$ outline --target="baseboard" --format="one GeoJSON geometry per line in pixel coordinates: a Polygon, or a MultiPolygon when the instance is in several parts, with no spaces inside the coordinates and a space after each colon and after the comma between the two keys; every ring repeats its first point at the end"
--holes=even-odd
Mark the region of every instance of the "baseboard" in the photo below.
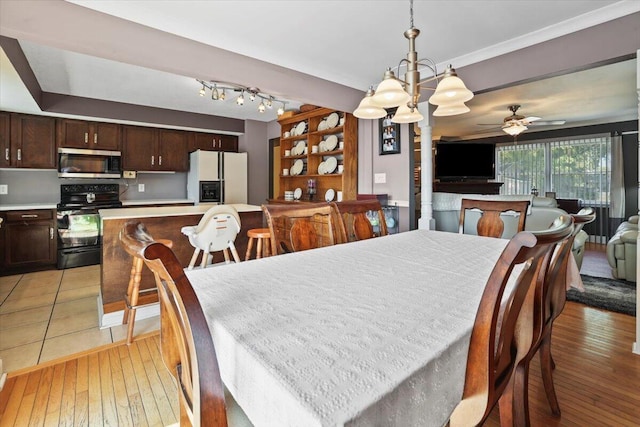
{"type": "MultiPolygon", "coordinates": [[[[99,294],[97,304],[98,304],[99,326],[100,329],[104,329],[116,326],[122,325],[124,310],[120,310],[104,314],[101,296],[99,294]]],[[[141,307],[136,310],[136,321],[153,317],[160,315],[160,310],[159,303],[156,303],[141,307]]]]}

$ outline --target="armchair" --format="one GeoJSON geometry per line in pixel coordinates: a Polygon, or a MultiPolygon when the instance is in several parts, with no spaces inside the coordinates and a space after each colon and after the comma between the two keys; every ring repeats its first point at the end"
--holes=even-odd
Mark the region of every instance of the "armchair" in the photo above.
{"type": "Polygon", "coordinates": [[[615,233],[607,244],[606,252],[608,261],[612,269],[612,274],[614,278],[635,282],[636,280],[636,262],[638,230],[638,215],[633,215],[627,220],[620,224],[615,233]]]}

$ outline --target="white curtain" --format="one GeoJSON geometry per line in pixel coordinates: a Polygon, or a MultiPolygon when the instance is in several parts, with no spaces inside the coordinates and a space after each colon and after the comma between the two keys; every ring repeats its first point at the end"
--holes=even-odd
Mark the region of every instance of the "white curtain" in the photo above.
{"type": "Polygon", "coordinates": [[[610,211],[609,216],[612,218],[625,218],[625,197],[624,174],[622,139],[622,136],[615,136],[611,138],[611,173],[610,196],[610,211]]]}

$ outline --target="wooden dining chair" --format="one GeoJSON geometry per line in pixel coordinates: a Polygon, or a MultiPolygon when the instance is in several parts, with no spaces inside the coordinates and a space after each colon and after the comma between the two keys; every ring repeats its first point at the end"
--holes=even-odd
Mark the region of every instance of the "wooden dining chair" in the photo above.
{"type": "Polygon", "coordinates": [[[462,399],[451,415],[450,426],[477,426],[484,422],[499,400],[501,426],[512,426],[513,422],[512,405],[503,405],[503,399],[512,402],[512,395],[508,393],[514,389],[510,385],[513,372],[519,361],[529,350],[527,337],[533,328],[531,315],[526,315],[525,310],[531,310],[532,292],[536,283],[544,279],[551,254],[557,243],[568,237],[571,232],[571,220],[567,217],[565,222],[537,236],[529,232],[520,232],[510,240],[494,267],[488,279],[479,305],[471,335],[462,399]],[[507,284],[516,266],[521,266],[522,270],[505,296],[507,284]]]}
{"type": "Polygon", "coordinates": [[[332,202],[340,215],[343,222],[346,234],[346,238],[348,242],[368,239],[373,237],[384,236],[388,235],[388,231],[385,216],[380,203],[377,199],[367,199],[365,200],[356,200],[336,202],[332,202]],[[377,230],[374,231],[374,227],[368,215],[372,215],[373,220],[378,224],[377,230]]]}
{"type": "MultiPolygon", "coordinates": [[[[161,312],[161,350],[163,362],[177,382],[180,407],[180,425],[227,427],[228,411],[236,417],[244,417],[239,406],[226,405],[233,399],[225,400],[224,388],[220,375],[214,343],[205,317],[196,295],[181,265],[170,248],[159,243],[150,236],[142,223],[133,221],[125,224],[119,235],[122,244],[128,253],[142,260],[154,274],[157,283],[161,312]]],[[[243,425],[251,425],[239,422],[243,425]]]]}
{"type": "Polygon", "coordinates": [[[467,211],[473,209],[479,210],[481,215],[477,223],[476,228],[477,235],[498,238],[502,237],[505,226],[504,221],[500,214],[512,211],[518,215],[518,219],[516,232],[524,231],[529,201],[508,201],[486,200],[476,200],[462,198],[461,205],[459,227],[459,233],[464,235],[465,229],[465,219],[467,211]]]}
{"type": "Polygon", "coordinates": [[[334,205],[325,203],[306,203],[302,204],[275,204],[261,205],[266,217],[271,236],[271,254],[274,255],[300,251],[338,244],[346,242],[346,234],[342,220],[334,205]]]}
{"type": "MultiPolygon", "coordinates": [[[[536,353],[540,354],[541,371],[545,393],[553,414],[559,417],[561,413],[553,381],[553,370],[555,366],[551,353],[551,342],[553,322],[561,314],[566,302],[568,266],[572,253],[573,241],[584,225],[594,221],[596,216],[594,208],[586,208],[575,214],[571,215],[574,225],[571,235],[558,245],[551,261],[544,281],[539,283],[535,291],[534,303],[532,341],[530,350],[520,363],[515,372],[513,399],[514,414],[517,424],[526,425],[529,419],[528,396],[528,387],[529,365],[536,353]]],[[[562,220],[561,216],[554,224],[562,220]]],[[[533,232],[537,235],[541,232],[533,232]]]]}

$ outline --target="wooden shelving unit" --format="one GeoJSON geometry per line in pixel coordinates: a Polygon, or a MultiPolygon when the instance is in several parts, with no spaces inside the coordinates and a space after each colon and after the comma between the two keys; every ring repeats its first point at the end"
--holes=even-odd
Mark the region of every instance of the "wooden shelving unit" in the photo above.
{"type": "Polygon", "coordinates": [[[342,200],[355,200],[357,193],[357,121],[351,114],[324,108],[318,108],[311,111],[298,114],[279,120],[281,128],[280,150],[281,154],[281,168],[291,170],[296,160],[302,160],[305,166],[299,175],[284,175],[280,170],[279,193],[273,202],[283,202],[285,191],[294,191],[299,187],[302,191],[302,195],[298,202],[309,201],[308,186],[308,179],[316,179],[316,193],[312,201],[324,201],[326,192],[330,189],[334,190],[335,195],[333,200],[336,200],[338,191],[342,191],[342,200]],[[318,170],[319,165],[330,157],[335,157],[338,164],[343,166],[343,172],[339,173],[337,168],[333,173],[320,174],[318,170]],[[319,124],[332,113],[337,113],[341,119],[335,127],[318,131],[319,124]],[[320,152],[320,143],[331,135],[335,135],[339,141],[337,146],[331,151],[320,152]],[[284,156],[286,151],[290,151],[303,140],[306,147],[306,154],[284,156]],[[300,135],[290,135],[291,131],[301,122],[305,123],[305,131],[300,135]],[[318,147],[318,152],[313,152],[313,146],[318,147]],[[340,141],[344,143],[340,149],[340,141]]]}

